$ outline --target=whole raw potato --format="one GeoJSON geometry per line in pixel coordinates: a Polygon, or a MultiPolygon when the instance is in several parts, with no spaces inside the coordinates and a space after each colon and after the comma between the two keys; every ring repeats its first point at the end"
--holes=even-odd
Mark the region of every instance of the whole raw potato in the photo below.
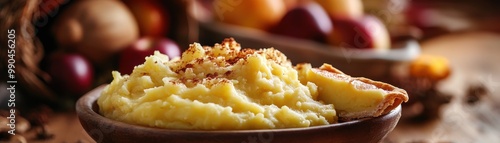
{"type": "Polygon", "coordinates": [[[116,53],[129,45],[138,38],[139,33],[137,24],[132,14],[121,1],[109,0],[79,0],[81,1],[76,1],[64,11],[61,12],[52,28],[52,31],[60,47],[64,48],[69,51],[75,51],[85,56],[93,63],[99,65],[109,62],[108,60],[116,53]]]}

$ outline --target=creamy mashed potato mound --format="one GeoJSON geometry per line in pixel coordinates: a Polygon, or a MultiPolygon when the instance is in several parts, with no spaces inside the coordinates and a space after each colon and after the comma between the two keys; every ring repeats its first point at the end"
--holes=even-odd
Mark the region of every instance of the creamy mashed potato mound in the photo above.
{"type": "Polygon", "coordinates": [[[158,52],[151,56],[147,57],[145,63],[136,67],[130,75],[122,75],[116,71],[112,73],[114,79],[104,90],[98,101],[101,114],[108,118],[128,123],[153,127],[175,129],[194,129],[209,130],[232,129],[259,129],[282,128],[305,127],[330,124],[338,122],[333,104],[326,104],[318,100],[318,88],[315,83],[299,80],[300,71],[295,69],[285,55],[273,48],[256,50],[250,49],[244,49],[232,39],[226,39],[220,44],[216,44],[212,47],[203,47],[197,43],[191,44],[188,50],[184,52],[180,58],[169,59],[169,57],[158,52]]]}

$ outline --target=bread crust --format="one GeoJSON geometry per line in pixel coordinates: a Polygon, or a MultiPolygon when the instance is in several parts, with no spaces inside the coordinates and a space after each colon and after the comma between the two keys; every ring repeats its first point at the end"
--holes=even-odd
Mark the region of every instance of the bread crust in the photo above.
{"type": "Polygon", "coordinates": [[[339,70],[328,64],[324,64],[317,69],[327,72],[331,74],[341,74],[350,77],[349,81],[357,80],[367,84],[373,85],[379,89],[386,91],[386,94],[383,100],[377,106],[376,110],[354,113],[338,113],[339,119],[343,121],[347,121],[361,118],[372,117],[377,117],[388,113],[397,107],[404,102],[407,102],[409,99],[407,92],[403,89],[401,89],[387,83],[372,80],[367,78],[361,77],[352,77],[343,73],[339,70]]]}

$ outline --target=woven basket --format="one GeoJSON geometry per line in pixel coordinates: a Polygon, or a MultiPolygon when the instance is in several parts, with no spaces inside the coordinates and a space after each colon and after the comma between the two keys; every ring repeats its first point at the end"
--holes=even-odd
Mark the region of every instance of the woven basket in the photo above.
{"type": "MultiPolygon", "coordinates": [[[[51,77],[39,67],[45,55],[49,54],[50,50],[44,47],[40,39],[36,35],[35,31],[41,29],[36,29],[36,23],[38,19],[41,19],[50,14],[44,15],[39,15],[46,13],[40,6],[47,2],[59,2],[68,5],[79,0],[74,0],[70,1],[66,0],[0,0],[0,27],[2,31],[0,35],[0,41],[2,45],[7,45],[8,35],[7,30],[14,29],[16,33],[15,74],[17,83],[16,87],[22,94],[27,96],[31,100],[41,100],[56,103],[61,99],[58,99],[57,92],[53,91],[47,84],[51,77]]],[[[162,2],[172,15],[172,28],[170,33],[166,36],[174,40],[182,47],[187,47],[188,44],[197,41],[197,23],[193,21],[186,11],[187,6],[189,5],[190,0],[171,0],[162,2]]],[[[1,74],[0,79],[4,84],[8,79],[8,66],[7,62],[9,58],[7,55],[8,46],[0,46],[0,63],[0,72],[1,74]]],[[[102,79],[93,84],[98,85],[104,83],[102,79]]],[[[59,12],[64,11],[62,7],[59,12]]],[[[45,39],[44,37],[39,37],[45,39]]]]}
{"type": "Polygon", "coordinates": [[[15,79],[8,79],[8,66],[7,62],[9,58],[6,51],[10,48],[6,46],[1,46],[0,59],[2,63],[0,67],[3,76],[0,77],[0,78],[4,84],[6,80],[17,80],[16,89],[22,90],[24,94],[42,99],[56,101],[55,94],[45,83],[43,79],[48,78],[48,75],[39,68],[39,64],[43,58],[44,54],[44,50],[40,41],[35,35],[35,29],[32,23],[38,17],[34,17],[34,13],[38,11],[38,5],[42,0],[7,0],[0,2],[0,27],[2,30],[2,34],[0,34],[0,38],[2,45],[7,45],[8,36],[7,34],[7,30],[11,29],[15,30],[15,45],[16,43],[15,52],[15,79]]]}

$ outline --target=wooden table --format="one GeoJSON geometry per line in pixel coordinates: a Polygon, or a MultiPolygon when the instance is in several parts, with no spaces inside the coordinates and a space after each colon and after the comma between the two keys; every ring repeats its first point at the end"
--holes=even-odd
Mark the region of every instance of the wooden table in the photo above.
{"type": "Polygon", "coordinates": [[[61,113],[55,114],[50,118],[50,122],[48,123],[46,128],[48,133],[53,135],[53,137],[49,139],[43,140],[36,140],[35,138],[36,134],[36,130],[31,130],[24,134],[29,143],[94,143],[93,139],[85,132],[78,119],[75,112],[68,112],[66,113],[61,113]]]}
{"type": "Polygon", "coordinates": [[[401,121],[393,132],[390,133],[385,142],[405,143],[412,142],[424,142],[428,143],[443,142],[492,142],[496,143],[500,142],[500,34],[496,34],[477,32],[466,32],[443,36],[422,43],[423,53],[427,54],[440,55],[448,58],[453,69],[451,77],[439,84],[439,90],[449,93],[454,96],[449,104],[444,106],[441,110],[442,117],[440,119],[422,123],[410,123],[401,121]],[[469,86],[477,84],[483,84],[491,92],[477,103],[470,105],[465,103],[466,90],[469,86]]]}
{"type": "MultiPolygon", "coordinates": [[[[453,74],[439,85],[439,89],[445,92],[451,93],[454,97],[450,104],[445,105],[442,109],[442,118],[437,120],[417,124],[412,122],[401,121],[393,132],[392,131],[383,142],[405,143],[412,142],[427,142],[431,143],[438,142],[500,142],[500,35],[484,33],[473,32],[449,35],[433,39],[422,43],[423,51],[424,54],[431,54],[440,55],[448,58],[453,69],[453,74]],[[464,104],[464,97],[466,93],[466,88],[472,84],[481,83],[485,84],[491,93],[476,104],[472,105],[464,104]]],[[[46,142],[56,142],[79,143],[94,142],[85,132],[80,125],[74,112],[56,114],[51,118],[47,130],[55,135],[52,139],[43,141],[32,140],[35,132],[31,131],[25,134],[29,142],[41,143],[46,142]]]]}

